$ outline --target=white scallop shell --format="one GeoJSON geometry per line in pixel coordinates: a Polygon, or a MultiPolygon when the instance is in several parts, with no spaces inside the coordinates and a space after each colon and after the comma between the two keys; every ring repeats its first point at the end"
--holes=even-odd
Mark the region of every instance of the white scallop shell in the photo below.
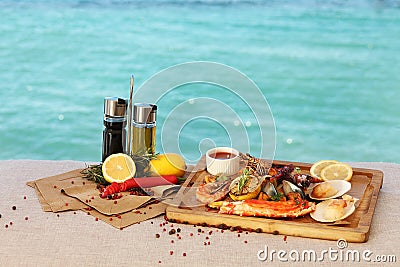
{"type": "MultiPolygon", "coordinates": [[[[324,215],[325,213],[325,209],[333,200],[334,199],[331,199],[323,201],[316,205],[316,209],[309,215],[315,220],[321,222],[333,222],[345,219],[346,218],[352,214],[355,210],[355,201],[346,201],[347,205],[344,209],[344,215],[341,217],[337,219],[333,220],[327,220],[324,215]]],[[[356,200],[358,199],[353,199],[356,200]]]]}
{"type": "Polygon", "coordinates": [[[316,200],[326,200],[336,198],[341,196],[347,193],[351,188],[351,183],[347,181],[341,180],[334,180],[330,181],[324,182],[318,184],[315,186],[314,186],[309,195],[310,198],[316,200]],[[334,195],[330,197],[320,198],[313,197],[312,194],[315,188],[322,184],[326,184],[324,183],[329,183],[335,188],[339,191],[334,195]]]}

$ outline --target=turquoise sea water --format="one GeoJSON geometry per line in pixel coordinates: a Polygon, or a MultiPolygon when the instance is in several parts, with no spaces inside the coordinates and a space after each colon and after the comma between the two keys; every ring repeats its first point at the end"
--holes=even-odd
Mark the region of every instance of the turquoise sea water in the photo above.
{"type": "MultiPolygon", "coordinates": [[[[107,96],[129,97],[129,75],[135,74],[137,87],[156,72],[176,64],[197,60],[219,62],[240,70],[256,83],[269,103],[276,125],[276,159],[311,162],[321,159],[335,159],[343,161],[383,161],[400,163],[399,143],[400,129],[400,3],[396,1],[143,1],[43,1],[0,1],[0,159],[68,159],[90,161],[99,161],[101,157],[103,98],[107,96]]],[[[193,121],[183,131],[186,137],[179,141],[182,153],[188,158],[195,159],[199,154],[191,148],[205,138],[215,138],[217,144],[224,144],[223,138],[213,126],[201,121],[193,121]]],[[[164,107],[173,107],[196,95],[193,88],[187,86],[163,99],[164,107]]],[[[247,128],[253,148],[258,143],[256,128],[248,124],[247,128]]],[[[207,96],[218,98],[219,91],[209,87],[207,96]]],[[[175,142],[175,136],[165,142],[175,142]]]]}

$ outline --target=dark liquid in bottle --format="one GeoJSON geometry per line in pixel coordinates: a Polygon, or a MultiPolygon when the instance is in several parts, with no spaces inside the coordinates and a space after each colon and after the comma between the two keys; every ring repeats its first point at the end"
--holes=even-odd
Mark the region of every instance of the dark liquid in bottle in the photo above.
{"type": "Polygon", "coordinates": [[[229,159],[235,157],[236,155],[229,152],[218,152],[210,154],[210,157],[217,159],[229,159]]]}
{"type": "Polygon", "coordinates": [[[103,144],[102,157],[102,161],[104,161],[109,155],[117,153],[124,153],[124,145],[126,133],[125,126],[126,122],[119,121],[115,122],[105,121],[104,124],[106,127],[103,132],[103,144]]]}

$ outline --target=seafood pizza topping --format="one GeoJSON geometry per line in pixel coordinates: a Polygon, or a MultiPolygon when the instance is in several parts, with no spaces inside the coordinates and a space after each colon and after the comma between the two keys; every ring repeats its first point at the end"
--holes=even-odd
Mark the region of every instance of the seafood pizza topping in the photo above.
{"type": "Polygon", "coordinates": [[[278,218],[293,218],[303,216],[312,213],[313,218],[322,222],[340,220],[350,215],[354,210],[354,200],[332,200],[343,195],[352,188],[349,182],[341,180],[336,180],[324,182],[316,173],[320,173],[324,166],[338,163],[331,161],[320,161],[312,168],[311,175],[301,172],[301,168],[295,168],[293,164],[283,165],[268,165],[265,161],[255,158],[248,154],[242,156],[248,163],[236,176],[232,177],[206,175],[202,185],[197,188],[196,197],[200,202],[207,204],[209,208],[218,209],[218,213],[245,216],[252,216],[278,218]],[[325,200],[331,201],[316,205],[312,200],[320,201],[325,200]]]}

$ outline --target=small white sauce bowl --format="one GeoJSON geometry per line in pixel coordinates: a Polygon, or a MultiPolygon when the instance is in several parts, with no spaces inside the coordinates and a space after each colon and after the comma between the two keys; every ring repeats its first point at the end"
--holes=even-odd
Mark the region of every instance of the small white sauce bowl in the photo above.
{"type": "Polygon", "coordinates": [[[206,152],[206,162],[207,170],[210,174],[215,175],[219,174],[230,175],[236,174],[240,169],[240,155],[239,151],[233,148],[229,147],[217,147],[212,149],[211,149],[206,152]],[[216,158],[212,156],[219,154],[217,153],[224,154],[231,154],[232,156],[228,158],[216,158]]]}

